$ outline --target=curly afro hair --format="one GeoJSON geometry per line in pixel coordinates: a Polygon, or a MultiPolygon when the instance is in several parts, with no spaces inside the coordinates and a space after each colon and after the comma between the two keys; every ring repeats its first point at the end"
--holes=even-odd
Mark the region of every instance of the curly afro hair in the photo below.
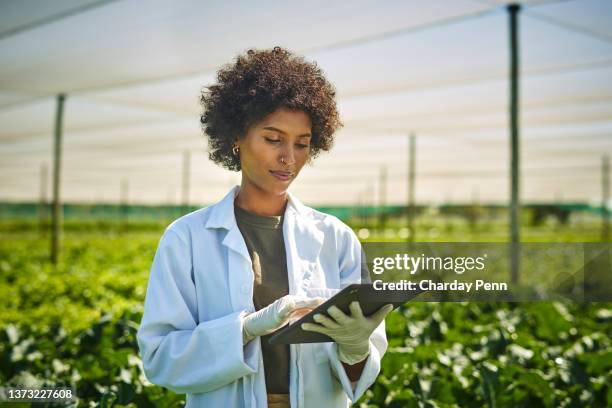
{"type": "Polygon", "coordinates": [[[302,111],[309,115],[312,125],[312,137],[310,145],[310,159],[314,158],[322,151],[328,151],[332,146],[334,132],[342,126],[337,109],[335,98],[335,89],[326,79],[321,69],[313,62],[309,62],[280,47],[275,47],[270,50],[248,50],[246,54],[238,56],[234,63],[222,67],[217,73],[217,82],[202,91],[200,100],[203,110],[200,120],[204,133],[208,136],[209,158],[216,163],[230,170],[237,171],[241,169],[239,158],[232,153],[232,148],[236,140],[244,136],[250,126],[262,120],[264,117],[282,107],[302,111]]]}

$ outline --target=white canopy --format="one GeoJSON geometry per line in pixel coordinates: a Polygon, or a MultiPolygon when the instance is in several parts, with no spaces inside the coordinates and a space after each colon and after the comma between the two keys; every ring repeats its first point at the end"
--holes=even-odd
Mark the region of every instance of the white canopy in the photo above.
{"type": "MultiPolygon", "coordinates": [[[[382,165],[387,167],[389,204],[406,202],[408,134],[417,134],[417,202],[509,202],[509,56],[508,15],[504,1],[450,0],[426,1],[313,1],[303,2],[247,1],[123,1],[29,0],[0,2],[0,200],[39,200],[42,165],[47,165],[50,179],[56,94],[66,93],[62,182],[62,194],[64,201],[119,201],[121,180],[129,181],[129,202],[155,203],[180,201],[183,152],[191,151],[191,203],[215,202],[240,176],[214,165],[207,157],[205,140],[199,125],[199,91],[214,80],[215,70],[249,48],[267,48],[279,44],[318,62],[338,89],[338,100],[345,127],[338,133],[334,148],[305,169],[291,188],[307,204],[356,204],[360,199],[373,204],[382,165]]],[[[521,79],[521,195],[524,202],[561,200],[598,202],[601,198],[601,156],[612,151],[612,2],[605,0],[535,1],[523,1],[519,20],[521,79]]]]}

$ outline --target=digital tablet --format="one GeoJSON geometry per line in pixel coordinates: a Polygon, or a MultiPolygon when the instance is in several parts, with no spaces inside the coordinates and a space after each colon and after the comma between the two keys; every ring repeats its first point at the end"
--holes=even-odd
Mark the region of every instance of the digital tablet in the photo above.
{"type": "Polygon", "coordinates": [[[423,291],[419,290],[376,290],[370,282],[366,284],[351,284],[298,320],[280,329],[268,339],[270,344],[318,343],[334,341],[329,337],[320,333],[310,331],[306,331],[301,328],[301,323],[317,323],[313,320],[313,316],[318,313],[327,315],[327,309],[333,305],[337,307],[345,313],[350,314],[349,304],[353,301],[358,301],[365,316],[369,316],[387,304],[393,304],[394,309],[412,299],[417,295],[423,291]]]}

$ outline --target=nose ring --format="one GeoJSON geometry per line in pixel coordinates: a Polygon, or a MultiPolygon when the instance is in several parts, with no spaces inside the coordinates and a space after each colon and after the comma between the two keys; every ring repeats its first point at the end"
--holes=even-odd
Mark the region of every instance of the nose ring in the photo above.
{"type": "Polygon", "coordinates": [[[280,159],[281,163],[286,164],[285,159],[286,158],[282,157],[280,159]]]}

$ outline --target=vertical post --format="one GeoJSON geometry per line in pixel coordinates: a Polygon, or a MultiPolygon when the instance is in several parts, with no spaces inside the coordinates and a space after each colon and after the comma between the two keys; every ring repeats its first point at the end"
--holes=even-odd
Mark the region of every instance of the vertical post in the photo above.
{"type": "Polygon", "coordinates": [[[409,233],[408,242],[414,242],[415,230],[414,226],[415,210],[415,180],[416,158],[416,137],[413,133],[409,135],[408,158],[408,189],[407,221],[409,233]]]}
{"type": "Polygon", "coordinates": [[[520,4],[508,4],[510,31],[510,109],[511,141],[510,145],[511,151],[511,194],[510,217],[511,281],[516,284],[519,280],[520,260],[520,210],[519,183],[519,125],[518,121],[519,107],[519,79],[518,24],[518,14],[520,10],[520,4]]]}
{"type": "Polygon", "coordinates": [[[609,242],[610,238],[609,233],[609,209],[608,211],[610,188],[610,180],[609,175],[610,169],[609,156],[605,154],[602,159],[602,242],[609,242]]]}
{"type": "Polygon", "coordinates": [[[360,217],[360,194],[356,194],[354,205],[350,208],[349,213],[349,218],[351,221],[351,225],[354,226],[358,225],[360,217]]]}
{"type": "Polygon", "coordinates": [[[129,183],[127,178],[122,178],[120,186],[120,230],[125,233],[128,229],[128,211],[129,189],[129,183]]]}
{"type": "Polygon", "coordinates": [[[472,233],[474,233],[476,229],[479,219],[480,212],[479,199],[479,191],[477,186],[475,186],[472,191],[472,204],[466,209],[469,226],[472,233]]]}
{"type": "Polygon", "coordinates": [[[190,171],[190,150],[185,150],[183,157],[183,181],[182,188],[183,188],[182,192],[183,210],[182,209],[183,214],[187,213],[189,209],[189,203],[190,171]]]}
{"type": "Polygon", "coordinates": [[[167,203],[165,207],[165,216],[169,219],[174,218],[175,214],[174,207],[175,209],[175,195],[176,197],[175,190],[171,187],[168,188],[167,203]]]}
{"type": "Polygon", "coordinates": [[[379,228],[383,235],[386,227],[386,190],[387,178],[386,165],[382,165],[380,171],[379,196],[379,228]]]}
{"type": "Polygon", "coordinates": [[[367,201],[367,191],[362,191],[360,194],[360,220],[361,228],[367,228],[367,215],[366,211],[367,201]]]}
{"type": "Polygon", "coordinates": [[[376,217],[378,213],[375,200],[375,182],[373,179],[369,184],[367,189],[366,198],[367,198],[366,203],[367,204],[366,209],[367,218],[368,222],[368,228],[372,230],[376,227],[375,222],[376,224],[376,217]],[[374,218],[374,221],[371,219],[374,218]]]}
{"type": "Polygon", "coordinates": [[[61,172],[62,133],[62,127],[65,98],[65,94],[58,94],[57,99],[56,116],[55,120],[54,143],[53,170],[53,201],[52,224],[51,247],[51,261],[55,266],[58,262],[60,249],[61,235],[61,231],[63,219],[63,212],[60,194],[61,172]]]}
{"type": "Polygon", "coordinates": [[[40,171],[40,191],[39,214],[39,228],[40,236],[42,237],[46,236],[47,224],[47,211],[48,201],[47,197],[48,179],[48,167],[46,163],[42,163],[40,171]]]}

